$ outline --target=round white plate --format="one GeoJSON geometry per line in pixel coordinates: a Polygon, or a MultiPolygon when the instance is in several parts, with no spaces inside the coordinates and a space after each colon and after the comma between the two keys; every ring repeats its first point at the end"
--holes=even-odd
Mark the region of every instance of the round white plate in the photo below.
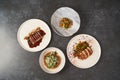
{"type": "Polygon", "coordinates": [[[31,19],[26,21],[22,24],[21,24],[20,28],[18,30],[17,36],[19,44],[26,50],[32,52],[36,52],[44,49],[49,43],[51,39],[51,33],[50,29],[47,24],[43,21],[38,19],[31,19]],[[24,37],[28,35],[32,30],[38,28],[36,27],[40,27],[46,34],[43,38],[42,41],[39,46],[32,48],[29,47],[27,40],[24,40],[24,37]]]}
{"type": "Polygon", "coordinates": [[[47,73],[53,74],[57,73],[62,70],[65,64],[65,57],[63,52],[59,49],[54,47],[50,47],[50,48],[45,49],[41,54],[39,58],[39,62],[40,66],[43,70],[44,71],[47,73]],[[56,51],[61,58],[61,62],[59,66],[58,67],[54,69],[50,69],[45,66],[44,61],[44,57],[48,51],[49,53],[51,51],[56,51]]]}
{"type": "Polygon", "coordinates": [[[72,38],[68,44],[67,49],[67,55],[71,63],[75,66],[79,68],[83,68],[83,69],[92,67],[93,66],[97,63],[101,55],[101,48],[97,40],[93,37],[89,35],[85,34],[82,34],[78,35],[72,38]],[[85,60],[78,59],[78,58],[73,56],[74,51],[73,50],[73,46],[80,41],[87,41],[91,47],[93,51],[93,54],[90,56],[85,60]]]}
{"type": "Polygon", "coordinates": [[[58,35],[66,37],[71,36],[79,30],[80,26],[80,19],[79,15],[74,9],[67,7],[62,7],[58,9],[57,9],[53,14],[51,18],[51,25],[53,29],[58,35]],[[60,21],[63,17],[66,17],[72,20],[73,22],[73,24],[71,28],[67,29],[66,29],[59,27],[59,23],[60,21]]]}

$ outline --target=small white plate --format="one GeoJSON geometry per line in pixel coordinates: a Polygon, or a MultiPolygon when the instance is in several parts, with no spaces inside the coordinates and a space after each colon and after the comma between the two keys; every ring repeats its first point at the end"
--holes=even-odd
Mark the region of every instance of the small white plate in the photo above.
{"type": "Polygon", "coordinates": [[[58,35],[66,37],[71,36],[79,30],[80,26],[80,19],[79,15],[74,9],[67,7],[62,7],[58,9],[53,13],[53,14],[51,18],[51,25],[53,29],[58,35]],[[59,27],[60,20],[64,17],[66,17],[72,20],[73,22],[73,24],[71,28],[67,29],[66,29],[59,27]]]}
{"type": "Polygon", "coordinates": [[[43,21],[38,19],[31,19],[26,21],[22,24],[21,24],[20,28],[18,30],[17,36],[19,44],[23,47],[21,48],[23,48],[28,51],[33,52],[41,51],[42,50],[46,47],[47,47],[47,46],[49,43],[51,39],[51,33],[50,29],[47,24],[43,21]],[[29,47],[27,40],[24,40],[24,37],[28,35],[32,30],[38,28],[36,27],[39,27],[47,34],[43,37],[42,41],[39,46],[32,48],[29,47]]]}
{"type": "Polygon", "coordinates": [[[59,49],[54,47],[50,47],[50,48],[45,49],[41,54],[39,58],[39,62],[40,66],[43,70],[44,71],[47,73],[52,74],[58,73],[58,72],[62,70],[65,64],[65,57],[63,52],[59,49]],[[44,61],[44,57],[48,51],[49,53],[51,51],[56,51],[60,57],[61,58],[61,62],[59,66],[58,67],[54,69],[50,69],[45,66],[44,61]]]}
{"type": "Polygon", "coordinates": [[[67,49],[67,55],[71,63],[75,66],[79,68],[80,68],[84,69],[89,68],[95,65],[98,61],[101,55],[101,48],[97,40],[93,37],[89,35],[85,34],[82,34],[78,35],[72,38],[68,44],[67,49]],[[73,56],[74,50],[73,49],[73,45],[74,45],[80,41],[87,41],[91,47],[93,51],[92,55],[90,56],[85,60],[78,59],[78,58],[73,56]]]}

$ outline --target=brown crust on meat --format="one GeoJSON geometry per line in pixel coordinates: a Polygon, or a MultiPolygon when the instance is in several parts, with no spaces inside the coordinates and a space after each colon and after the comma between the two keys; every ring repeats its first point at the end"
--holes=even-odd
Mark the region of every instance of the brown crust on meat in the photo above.
{"type": "Polygon", "coordinates": [[[73,55],[74,55],[74,57],[78,57],[79,59],[84,60],[87,59],[89,56],[91,56],[93,52],[93,51],[92,49],[91,46],[89,46],[89,44],[87,42],[79,42],[77,45],[74,46],[74,54],[73,55]],[[84,49],[80,49],[80,48],[82,48],[83,46],[86,47],[84,49]],[[78,45],[78,48],[77,48],[78,45]],[[86,44],[87,44],[87,45],[86,44]],[[79,49],[80,49],[80,50],[79,49]],[[77,51],[76,51],[77,50],[77,51]]]}
{"type": "Polygon", "coordinates": [[[38,46],[42,41],[42,39],[46,33],[41,29],[39,28],[41,27],[37,27],[37,28],[32,30],[28,35],[23,38],[28,41],[29,47],[32,48],[38,46]]]}

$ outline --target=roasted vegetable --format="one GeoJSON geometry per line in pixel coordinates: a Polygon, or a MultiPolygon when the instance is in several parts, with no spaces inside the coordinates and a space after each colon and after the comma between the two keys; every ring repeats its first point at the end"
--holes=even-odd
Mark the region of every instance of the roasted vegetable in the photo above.
{"type": "Polygon", "coordinates": [[[73,24],[72,20],[68,18],[65,17],[61,19],[60,23],[60,27],[67,29],[72,27],[70,26],[74,25],[73,24]]]}

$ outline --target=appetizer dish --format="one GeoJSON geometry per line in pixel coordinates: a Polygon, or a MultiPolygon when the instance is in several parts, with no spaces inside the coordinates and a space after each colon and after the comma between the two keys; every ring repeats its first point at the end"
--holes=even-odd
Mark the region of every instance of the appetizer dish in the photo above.
{"type": "Polygon", "coordinates": [[[60,27],[67,29],[72,27],[70,26],[74,25],[73,24],[72,20],[66,17],[65,17],[61,19],[60,23],[60,27]]]}
{"type": "Polygon", "coordinates": [[[47,73],[53,74],[57,73],[62,70],[65,64],[65,57],[63,52],[59,49],[54,47],[52,47],[45,49],[40,55],[39,60],[40,66],[43,70],[44,71],[47,73]]]}
{"type": "Polygon", "coordinates": [[[78,13],[73,9],[69,7],[62,7],[58,9],[57,9],[53,14],[51,17],[51,25],[54,31],[59,35],[65,37],[71,36],[77,32],[79,30],[80,26],[80,18],[78,13]]]}
{"type": "Polygon", "coordinates": [[[97,40],[93,37],[89,35],[85,34],[82,34],[78,35],[72,38],[68,44],[67,49],[67,55],[70,62],[75,66],[79,68],[80,68],[84,69],[89,68],[95,65],[98,61],[100,57],[101,53],[101,49],[99,44],[97,40]]]}
{"type": "Polygon", "coordinates": [[[21,24],[18,30],[17,36],[18,40],[19,43],[21,47],[28,51],[33,52],[41,51],[42,50],[46,47],[47,47],[47,46],[49,43],[51,39],[51,32],[49,27],[44,21],[37,19],[31,19],[29,20],[28,20],[21,24]]]}
{"type": "Polygon", "coordinates": [[[93,51],[92,50],[90,45],[89,47],[89,43],[85,41],[81,42],[81,41],[75,45],[74,48],[74,54],[73,52],[74,57],[78,57],[79,59],[84,60],[88,58],[88,57],[92,55],[93,51]]]}
{"type": "Polygon", "coordinates": [[[24,39],[27,40],[28,43],[30,48],[32,48],[38,46],[39,46],[39,45],[42,41],[42,40],[46,33],[41,29],[39,28],[41,27],[37,27],[37,28],[31,31],[28,36],[25,36],[24,39]]]}
{"type": "Polygon", "coordinates": [[[44,63],[47,68],[53,69],[58,67],[61,61],[61,59],[57,52],[56,51],[52,51],[47,53],[46,54],[44,57],[44,63]]]}

